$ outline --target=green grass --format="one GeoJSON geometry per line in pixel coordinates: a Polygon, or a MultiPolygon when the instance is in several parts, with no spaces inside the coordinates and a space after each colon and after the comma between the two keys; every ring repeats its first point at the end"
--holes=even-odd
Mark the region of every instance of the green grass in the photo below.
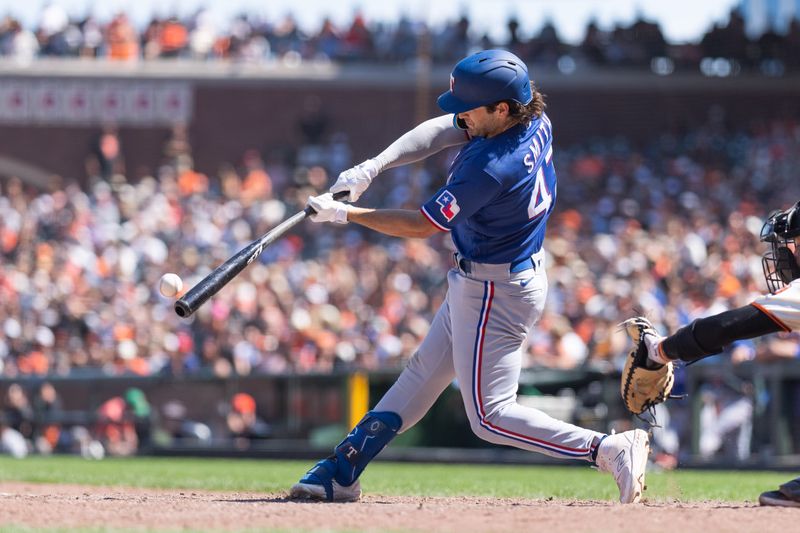
{"type": "MultiPolygon", "coordinates": [[[[169,458],[138,458],[89,461],[76,457],[57,456],[53,457],[31,457],[20,461],[0,456],[0,481],[23,481],[30,482],[232,491],[283,492],[304,473],[311,463],[307,461],[244,460],[169,458]]],[[[615,499],[618,493],[612,479],[587,467],[560,467],[420,464],[378,462],[371,465],[362,477],[362,485],[367,493],[388,495],[471,496],[541,498],[615,499]]],[[[792,475],[772,472],[679,471],[649,473],[647,498],[657,501],[696,501],[701,500],[754,501],[762,491],[771,489],[788,480],[792,475]]]]}

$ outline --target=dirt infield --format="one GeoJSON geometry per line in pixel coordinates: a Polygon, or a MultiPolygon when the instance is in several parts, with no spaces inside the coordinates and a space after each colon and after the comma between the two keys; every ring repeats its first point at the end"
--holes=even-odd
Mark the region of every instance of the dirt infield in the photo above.
{"type": "Polygon", "coordinates": [[[216,530],[358,531],[463,532],[539,531],[660,533],[666,531],[697,532],[744,532],[793,531],[800,520],[800,509],[764,508],[754,504],[654,502],[628,506],[600,501],[587,501],[463,498],[389,497],[367,495],[360,503],[340,504],[300,503],[287,500],[284,494],[270,494],[161,490],[130,488],[34,484],[28,483],[0,483],[0,528],[11,525],[27,528],[124,528],[216,530]]]}

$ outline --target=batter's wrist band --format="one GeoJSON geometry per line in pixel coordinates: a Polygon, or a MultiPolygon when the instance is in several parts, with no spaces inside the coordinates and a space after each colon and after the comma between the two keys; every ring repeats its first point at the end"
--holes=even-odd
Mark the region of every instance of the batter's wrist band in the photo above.
{"type": "Polygon", "coordinates": [[[337,208],[335,212],[334,219],[335,222],[341,224],[348,224],[348,210],[345,208],[337,208]]]}
{"type": "Polygon", "coordinates": [[[381,166],[377,159],[368,159],[360,164],[359,167],[363,170],[367,177],[371,180],[378,175],[381,169],[381,166]]]}

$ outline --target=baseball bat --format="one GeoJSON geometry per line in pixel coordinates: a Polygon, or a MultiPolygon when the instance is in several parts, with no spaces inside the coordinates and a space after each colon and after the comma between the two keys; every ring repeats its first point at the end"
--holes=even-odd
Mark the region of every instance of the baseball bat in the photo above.
{"type": "MultiPolygon", "coordinates": [[[[315,214],[315,210],[308,205],[304,210],[295,214],[265,234],[250,243],[210,273],[193,287],[182,297],[175,302],[174,309],[178,316],[185,318],[190,316],[211,297],[227,284],[262,253],[264,249],[300,222],[309,216],[315,214]]],[[[340,200],[346,198],[350,192],[344,191],[335,194],[333,199],[340,200]]]]}

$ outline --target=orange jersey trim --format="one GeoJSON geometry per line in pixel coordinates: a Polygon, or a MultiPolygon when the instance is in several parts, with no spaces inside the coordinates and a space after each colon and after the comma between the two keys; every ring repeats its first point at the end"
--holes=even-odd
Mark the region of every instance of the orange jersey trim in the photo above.
{"type": "Polygon", "coordinates": [[[773,314],[766,309],[761,305],[755,302],[750,304],[755,307],[763,313],[774,322],[785,332],[791,332],[792,330],[787,326],[778,318],[773,314]]]}

